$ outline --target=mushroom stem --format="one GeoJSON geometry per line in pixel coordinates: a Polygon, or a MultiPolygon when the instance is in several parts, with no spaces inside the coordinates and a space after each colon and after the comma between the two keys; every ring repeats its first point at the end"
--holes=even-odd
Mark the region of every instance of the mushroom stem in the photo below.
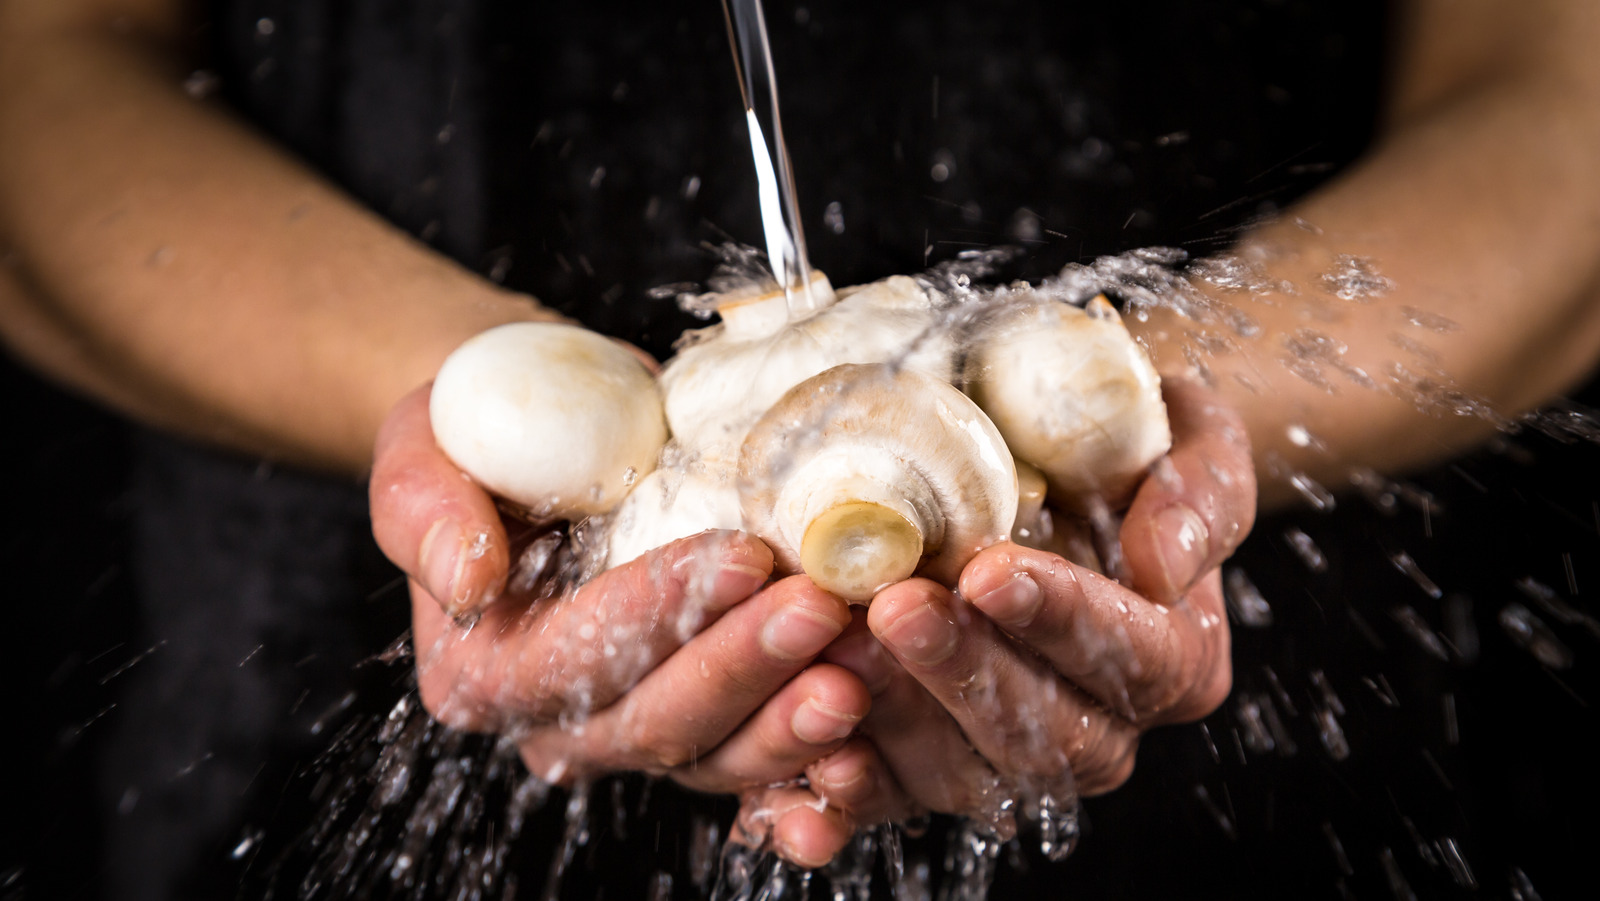
{"type": "Polygon", "coordinates": [[[865,603],[886,586],[910,577],[923,557],[923,534],[916,524],[895,510],[881,504],[857,501],[843,503],[829,508],[811,521],[805,530],[800,549],[800,557],[804,570],[818,586],[848,601],[865,603]]]}
{"type": "Polygon", "coordinates": [[[818,586],[850,601],[866,602],[886,586],[917,573],[951,586],[977,550],[1007,538],[1017,513],[1017,476],[1002,438],[979,408],[950,384],[923,373],[882,364],[846,364],[832,368],[794,387],[758,421],[746,437],[739,456],[740,496],[745,526],[768,543],[781,570],[807,573],[818,586]]]}

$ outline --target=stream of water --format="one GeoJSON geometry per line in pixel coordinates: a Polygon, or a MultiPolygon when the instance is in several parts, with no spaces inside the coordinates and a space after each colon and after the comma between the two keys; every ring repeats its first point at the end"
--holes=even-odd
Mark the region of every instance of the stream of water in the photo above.
{"type": "Polygon", "coordinates": [[[747,122],[758,183],[758,196],[769,265],[787,299],[791,319],[802,319],[816,310],[816,302],[812,299],[810,268],[790,158],[784,138],[776,75],[761,0],[722,0],[747,122]]]}

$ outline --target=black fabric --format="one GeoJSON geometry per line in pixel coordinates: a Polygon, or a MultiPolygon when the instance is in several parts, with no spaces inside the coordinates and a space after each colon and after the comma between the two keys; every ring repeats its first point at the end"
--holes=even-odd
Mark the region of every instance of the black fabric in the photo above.
{"type": "MultiPolygon", "coordinates": [[[[1560,686],[1593,675],[1542,671],[1504,638],[1495,621],[1526,574],[1565,587],[1563,552],[1584,568],[1596,558],[1586,450],[1529,438],[1424,479],[1439,508],[1380,513],[1355,497],[1334,515],[1267,520],[1240,559],[1277,610],[1271,630],[1235,629],[1240,692],[1289,696],[1299,712],[1285,718],[1296,752],[1244,750],[1237,696],[1205,725],[1152,732],[1126,789],[1088,804],[1089,831],[1077,856],[1056,868],[1026,854],[1002,875],[994,897],[1452,897],[1471,893],[1442,861],[1442,838],[1458,841],[1485,893],[1503,896],[1518,866],[1547,898],[1570,897],[1596,786],[1581,758],[1588,711],[1560,686]],[[1438,625],[1445,610],[1388,563],[1403,548],[1451,594],[1470,594],[1482,659],[1437,658],[1405,636],[1393,614],[1406,606],[1438,625]],[[1321,669],[1348,708],[1349,761],[1333,761],[1312,727],[1310,671],[1321,669]],[[1333,562],[1327,573],[1307,574],[1283,538],[1290,527],[1308,530],[1333,562]],[[1441,698],[1455,697],[1461,743],[1444,733],[1441,698]]],[[[1202,0],[1184,3],[770,4],[768,14],[812,259],[840,285],[923,268],[966,248],[1021,241],[1029,250],[1017,273],[1035,277],[1106,252],[1164,243],[1202,254],[1224,246],[1241,225],[1277,210],[1354,158],[1370,141],[1382,71],[1385,5],[1294,0],[1202,0]],[[837,203],[842,231],[823,221],[837,203]]],[[[634,6],[428,0],[214,0],[210,34],[225,96],[249,118],[388,218],[464,264],[662,356],[690,318],[645,293],[654,285],[705,278],[711,261],[701,242],[758,237],[750,163],[718,4],[634,6]]],[[[250,897],[272,884],[246,838],[289,844],[310,807],[288,776],[324,738],[309,726],[352,685],[351,666],[399,632],[394,574],[375,565],[360,490],[150,439],[139,439],[130,490],[118,492],[133,569],[116,584],[140,596],[142,623],[126,650],[160,649],[107,688],[83,688],[100,671],[75,663],[80,695],[116,698],[100,778],[114,897],[222,897],[241,883],[250,897]]],[[[691,803],[664,789],[659,818],[624,841],[602,830],[565,896],[644,897],[656,868],[683,871],[691,803]]],[[[541,868],[559,831],[559,811],[530,837],[529,868],[541,868]]],[[[98,847],[92,828],[56,823],[53,834],[98,847]]],[[[91,877],[48,883],[93,891],[91,877]]]]}

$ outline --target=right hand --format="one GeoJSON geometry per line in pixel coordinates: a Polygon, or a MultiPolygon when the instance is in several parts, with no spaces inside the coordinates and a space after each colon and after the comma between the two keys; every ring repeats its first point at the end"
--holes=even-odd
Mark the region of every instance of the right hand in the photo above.
{"type": "MultiPolygon", "coordinates": [[[[747,796],[799,776],[810,765],[841,747],[868,710],[869,693],[845,668],[812,661],[851,621],[848,606],[799,576],[766,585],[773,566],[772,554],[757,538],[736,532],[710,532],[671,543],[557,597],[539,599],[505,590],[512,546],[493,500],[437,449],[428,416],[429,389],[423,386],[396,404],[378,437],[370,495],[375,537],[387,556],[409,574],[420,695],[427,710],[453,728],[513,733],[532,773],[554,782],[569,783],[615,771],[642,771],[669,777],[694,790],[747,796]]],[[[770,828],[780,850],[799,863],[824,863],[855,829],[846,812],[799,806],[779,810],[770,828]]]]}

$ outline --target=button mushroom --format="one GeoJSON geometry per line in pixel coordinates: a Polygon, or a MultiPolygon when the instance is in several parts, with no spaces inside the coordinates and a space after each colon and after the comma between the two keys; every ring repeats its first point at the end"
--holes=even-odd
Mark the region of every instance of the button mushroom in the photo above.
{"type": "Polygon", "coordinates": [[[533,519],[580,518],[607,511],[620,502],[638,478],[654,469],[667,432],[655,379],[631,352],[608,338],[574,326],[544,322],[506,324],[470,338],[449,356],[437,374],[430,399],[430,418],[437,443],[450,459],[489,491],[524,508],[533,519]]]}
{"type": "Polygon", "coordinates": [[[966,368],[968,392],[993,421],[1017,459],[1037,466],[1049,480],[1051,498],[1068,509],[1083,513],[1100,500],[1115,509],[1124,505],[1150,465],[1170,448],[1171,437],[1158,374],[1113,307],[1101,295],[1081,309],[1064,303],[1031,299],[1003,308],[980,323],[972,337],[966,368]]]}
{"type": "Polygon", "coordinates": [[[983,411],[949,383],[924,373],[883,364],[838,365],[792,388],[760,418],[743,442],[739,459],[739,486],[745,526],[769,544],[781,569],[808,574],[817,585],[850,601],[869,601],[881,588],[917,573],[953,586],[966,562],[982,548],[1008,538],[1018,505],[1017,474],[1003,439],[983,411]]]}

